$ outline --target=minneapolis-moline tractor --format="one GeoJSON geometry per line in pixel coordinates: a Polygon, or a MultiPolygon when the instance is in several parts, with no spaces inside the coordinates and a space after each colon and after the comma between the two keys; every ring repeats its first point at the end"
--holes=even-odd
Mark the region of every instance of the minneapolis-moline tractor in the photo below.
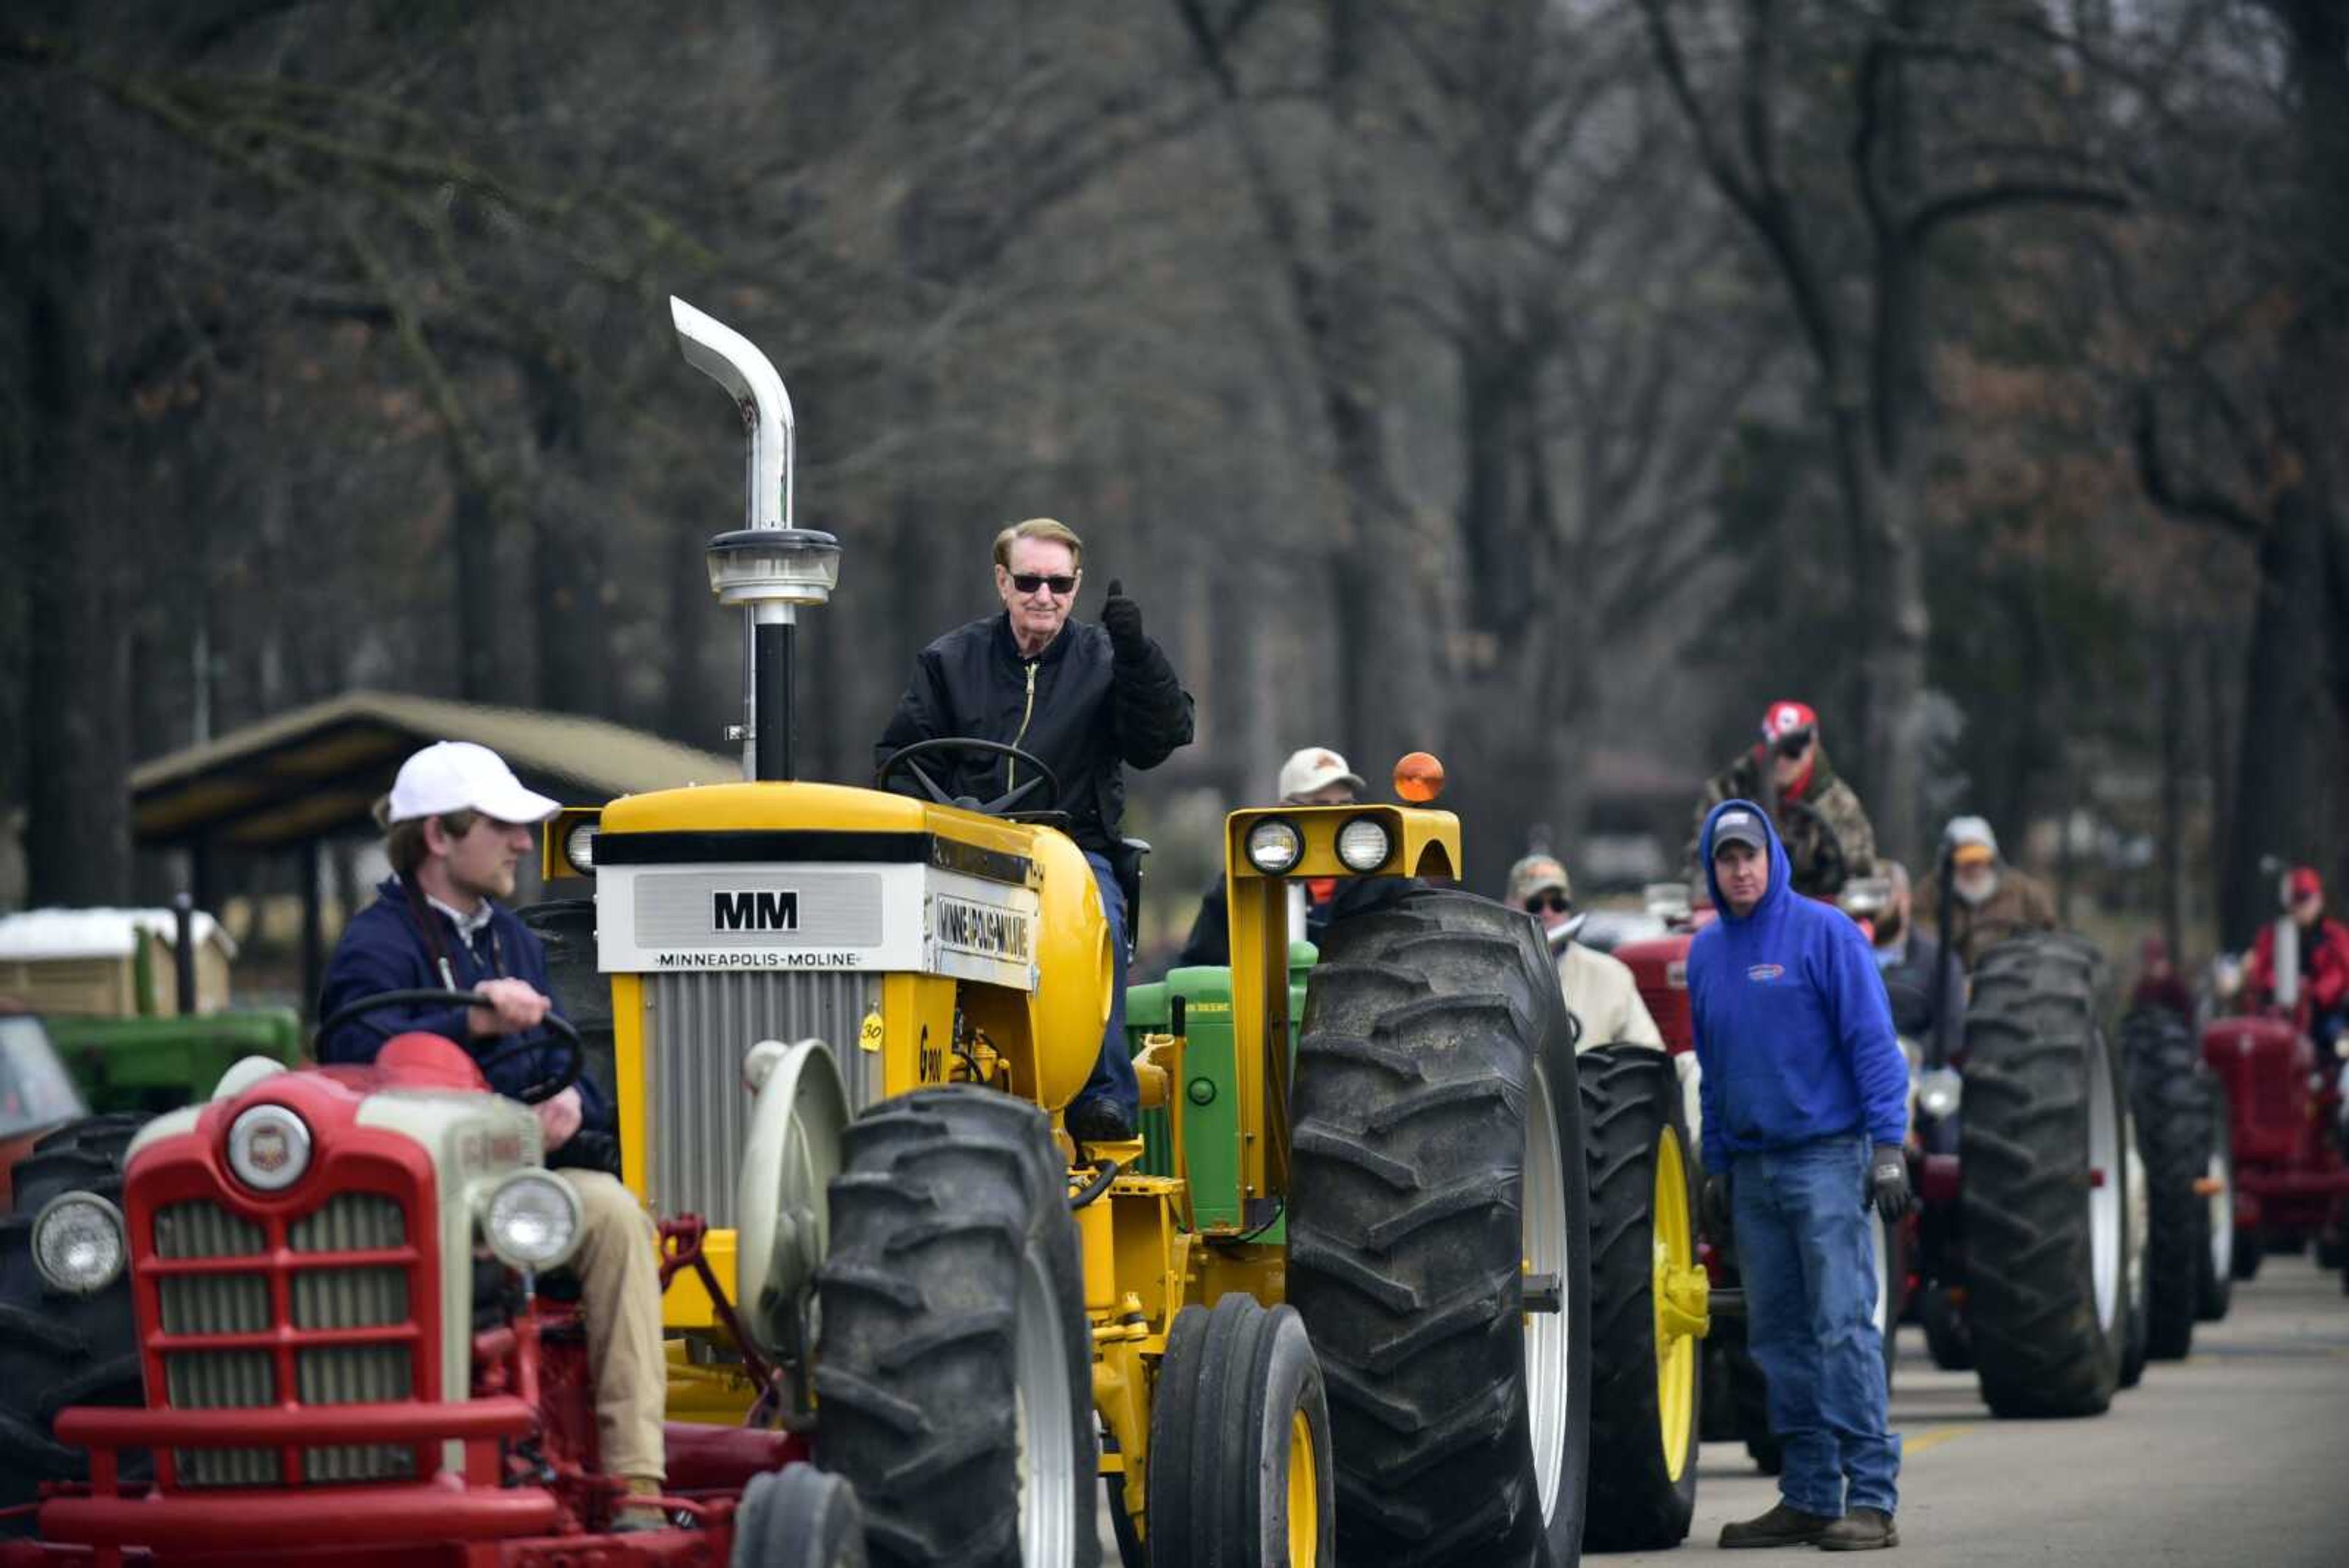
{"type": "MultiPolygon", "coordinates": [[[[1179,1016],[1143,1039],[1136,1067],[1155,1142],[1074,1145],[1058,1119],[1095,1064],[1112,998],[1111,933],[1090,867],[1060,826],[1050,768],[999,743],[947,738],[902,749],[864,789],[791,779],[789,664],[792,618],[835,587],[837,542],[791,524],[789,404],[772,368],[747,340],[679,304],[685,353],[737,397],[750,434],[751,525],[711,543],[712,587],[750,621],[749,782],[627,797],[558,826],[595,880],[598,966],[608,978],[625,1179],[657,1212],[701,1215],[707,1275],[680,1276],[666,1300],[693,1407],[797,1407],[819,1465],[854,1482],[876,1563],[1092,1563],[1103,1477],[1122,1546],[1133,1563],[1571,1563],[1580,1550],[1589,1386],[1584,1165],[1570,1031],[1548,956],[1528,919],[1464,893],[1427,888],[1331,935],[1291,1023],[1288,880],[1381,875],[1454,879],[1461,863],[1457,819],[1423,805],[1238,811],[1225,828],[1234,960],[1220,1060],[1194,1055],[1179,1016]],[[947,796],[936,760],[963,747],[1001,753],[1026,784],[991,801],[947,796]],[[730,1317],[779,1375],[772,1388],[744,1376],[730,1317]],[[712,1090],[742,1077],[748,1051],[756,1098],[712,1090]]],[[[1433,759],[1405,759],[1397,792],[1425,803],[1441,784],[1433,759]]]]}

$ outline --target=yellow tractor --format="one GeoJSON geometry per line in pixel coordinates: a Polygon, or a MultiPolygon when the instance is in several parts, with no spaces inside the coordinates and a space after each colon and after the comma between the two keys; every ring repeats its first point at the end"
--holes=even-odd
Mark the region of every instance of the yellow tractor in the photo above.
{"type": "Polygon", "coordinates": [[[1145,1137],[1079,1147],[1059,1116],[1095,1064],[1112,996],[1111,932],[1090,867],[1056,816],[1042,761],[987,741],[931,741],[896,753],[867,788],[792,778],[790,646],[795,618],[837,587],[838,541],[792,523],[790,404],[772,366],[740,335],[673,301],[685,356],[734,395],[749,432],[749,518],[709,546],[713,591],[746,618],[745,781],[627,797],[560,818],[548,836],[549,871],[593,877],[597,966],[607,981],[625,1179],[655,1211],[706,1222],[667,1226],[672,1417],[781,1421],[809,1432],[817,1463],[854,1481],[875,1563],[1092,1564],[1104,1511],[1128,1563],[1573,1563],[1582,1537],[1590,1391],[1585,1163],[1571,1029],[1547,950],[1529,918],[1435,885],[1330,932],[1293,1012],[1290,885],[1308,877],[1457,877],[1459,823],[1432,802],[1442,769],[1421,756],[1396,773],[1406,804],[1238,811],[1225,826],[1233,953],[1229,1008],[1212,1051],[1192,1052],[1181,1012],[1137,1040],[1145,1137]],[[967,745],[1017,756],[1018,799],[948,799],[929,754],[967,745]]]}

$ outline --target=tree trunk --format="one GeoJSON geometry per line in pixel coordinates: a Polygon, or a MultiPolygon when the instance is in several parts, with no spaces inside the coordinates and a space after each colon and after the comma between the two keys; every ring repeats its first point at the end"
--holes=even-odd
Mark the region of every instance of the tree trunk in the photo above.
{"type": "Polygon", "coordinates": [[[2259,579],[2249,665],[2238,727],[2239,745],[2225,859],[2220,871],[2222,942],[2236,949],[2251,941],[2260,923],[2274,915],[2273,879],[2259,868],[2262,856],[2295,857],[2303,851],[2310,752],[2310,706],[2318,695],[2315,678],[2325,633],[2323,523],[2304,492],[2295,488],[2280,496],[2258,556],[2259,579]]]}
{"type": "MultiPolygon", "coordinates": [[[[549,366],[541,361],[528,367],[539,483],[529,503],[533,558],[533,601],[528,607],[535,633],[537,704],[550,711],[603,716],[613,712],[614,676],[611,639],[605,599],[603,543],[609,531],[594,519],[574,515],[562,498],[591,493],[585,470],[584,411],[575,368],[549,366]]],[[[518,691],[501,700],[521,701],[518,691]]]]}
{"type": "Polygon", "coordinates": [[[92,381],[98,355],[90,296],[94,250],[92,229],[72,171],[91,165],[67,146],[79,132],[57,88],[48,86],[34,196],[38,202],[21,320],[26,363],[30,504],[26,562],[28,577],[26,854],[29,898],[33,904],[119,904],[129,892],[130,860],[127,786],[129,726],[124,715],[126,639],[119,613],[118,578],[135,566],[112,547],[120,532],[102,493],[90,426],[99,416],[92,381]]]}

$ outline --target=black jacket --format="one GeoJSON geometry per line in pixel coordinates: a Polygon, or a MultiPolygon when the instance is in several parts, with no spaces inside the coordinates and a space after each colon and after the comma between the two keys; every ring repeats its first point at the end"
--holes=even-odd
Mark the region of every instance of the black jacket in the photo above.
{"type": "MultiPolygon", "coordinates": [[[[1350,917],[1385,908],[1421,885],[1418,879],[1390,876],[1338,879],[1328,899],[1308,903],[1306,939],[1319,946],[1331,925],[1350,917]]],[[[1206,893],[1185,945],[1170,967],[1230,966],[1228,886],[1219,877],[1206,893]]]]}
{"type": "MultiPolygon", "coordinates": [[[[876,764],[915,741],[955,735],[1018,744],[1052,768],[1061,790],[1056,807],[1069,814],[1071,836],[1084,849],[1113,857],[1123,820],[1123,765],[1150,769],[1193,739],[1193,703],[1164,652],[1151,640],[1132,662],[1116,660],[1108,633],[1097,625],[1071,620],[1035,659],[1021,659],[1006,614],[999,613],[947,632],[921,651],[912,678],[876,749],[876,764]]],[[[941,756],[922,765],[952,794],[990,799],[1007,792],[1007,757],[975,753],[941,756]]],[[[1051,804],[1033,794],[1021,804],[1036,810],[1051,804]]]]}
{"type": "MultiPolygon", "coordinates": [[[[401,879],[393,876],[379,885],[378,899],[351,919],[327,965],[318,1008],[321,1019],[361,997],[396,990],[440,989],[444,984],[438,960],[446,955],[454,990],[468,991],[482,981],[503,976],[524,981],[543,994],[553,994],[543,943],[510,909],[493,903],[491,924],[469,944],[444,913],[425,905],[421,912],[436,928],[429,937],[419,921],[419,906],[401,879]]],[[[438,1034],[457,1044],[479,1059],[523,1042],[506,1036],[472,1038],[463,1008],[396,1007],[356,1017],[317,1045],[323,1064],[368,1064],[390,1036],[410,1031],[438,1034]]],[[[552,1031],[542,1027],[523,1039],[544,1043],[544,1049],[502,1061],[492,1077],[493,1087],[511,1094],[549,1075],[559,1066],[561,1047],[552,1031]]],[[[616,1128],[613,1106],[584,1072],[578,1082],[585,1128],[609,1134],[616,1128]]]]}

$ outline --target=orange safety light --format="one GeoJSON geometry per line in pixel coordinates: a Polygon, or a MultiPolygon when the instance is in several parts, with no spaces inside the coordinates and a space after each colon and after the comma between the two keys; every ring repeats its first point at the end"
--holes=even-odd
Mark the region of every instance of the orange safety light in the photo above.
{"type": "Polygon", "coordinates": [[[1406,802],[1422,805],[1433,802],[1442,793],[1445,784],[1445,770],[1441,761],[1429,752],[1416,751],[1405,755],[1396,763],[1393,774],[1393,787],[1398,797],[1406,802]]]}

